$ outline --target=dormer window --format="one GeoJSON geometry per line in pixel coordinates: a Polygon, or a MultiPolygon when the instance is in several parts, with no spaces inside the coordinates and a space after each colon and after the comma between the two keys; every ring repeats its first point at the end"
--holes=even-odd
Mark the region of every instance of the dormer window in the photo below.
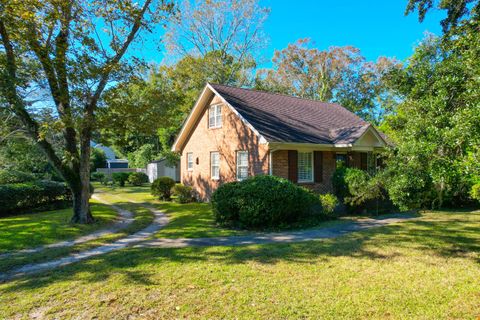
{"type": "Polygon", "coordinates": [[[222,120],[221,105],[219,104],[215,105],[210,106],[209,111],[209,128],[221,128],[222,126],[222,120]]]}

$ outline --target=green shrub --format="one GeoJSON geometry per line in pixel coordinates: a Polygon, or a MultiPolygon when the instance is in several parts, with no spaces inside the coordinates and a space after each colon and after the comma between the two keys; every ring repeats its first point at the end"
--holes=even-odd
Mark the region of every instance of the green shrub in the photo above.
{"type": "Polygon", "coordinates": [[[0,185],[7,184],[18,183],[31,182],[35,180],[36,180],[35,176],[32,174],[20,171],[12,170],[0,170],[0,185]]]}
{"type": "Polygon", "coordinates": [[[91,180],[96,181],[103,182],[104,178],[105,180],[106,175],[104,173],[100,172],[93,172],[91,175],[91,180]]]}
{"type": "Polygon", "coordinates": [[[27,210],[55,203],[58,203],[72,200],[71,192],[64,183],[49,181],[37,181],[33,182],[0,185],[0,215],[19,213],[23,212],[27,210]]]}
{"type": "Polygon", "coordinates": [[[131,173],[127,172],[114,172],[116,173],[112,173],[112,179],[114,183],[119,185],[120,187],[124,187],[131,173]]]}
{"type": "Polygon", "coordinates": [[[298,186],[285,179],[272,176],[256,176],[239,182],[225,184],[217,189],[212,196],[212,205],[217,223],[229,226],[236,226],[249,229],[260,229],[282,227],[288,226],[309,216],[315,214],[321,214],[321,205],[318,197],[308,190],[298,186]]]}
{"type": "Polygon", "coordinates": [[[470,193],[471,197],[476,200],[480,201],[480,183],[473,185],[470,193]]]}
{"type": "Polygon", "coordinates": [[[239,204],[235,202],[239,199],[240,187],[238,182],[232,182],[220,185],[212,195],[211,202],[215,219],[218,224],[228,226],[232,226],[239,222],[239,204]]]}
{"type": "Polygon", "coordinates": [[[175,185],[175,181],[169,177],[160,177],[153,181],[153,182],[151,186],[151,194],[158,197],[159,199],[164,200],[169,200],[171,195],[171,190],[175,185]]]}
{"type": "Polygon", "coordinates": [[[130,174],[128,178],[128,182],[132,185],[136,186],[140,186],[143,184],[148,182],[148,177],[145,173],[141,172],[134,172],[130,174]]]}
{"type": "Polygon", "coordinates": [[[192,195],[192,187],[183,185],[183,184],[178,183],[174,185],[174,186],[171,190],[172,195],[176,197],[173,199],[177,202],[182,203],[186,203],[191,202],[193,198],[192,195]]]}
{"type": "Polygon", "coordinates": [[[322,207],[322,209],[325,215],[329,215],[329,216],[333,215],[334,212],[339,203],[338,198],[334,195],[330,193],[326,193],[328,194],[323,194],[319,196],[322,207]]]}

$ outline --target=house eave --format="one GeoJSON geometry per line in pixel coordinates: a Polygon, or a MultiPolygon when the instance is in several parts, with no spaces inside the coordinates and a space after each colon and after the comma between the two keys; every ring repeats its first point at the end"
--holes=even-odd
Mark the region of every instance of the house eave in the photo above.
{"type": "Polygon", "coordinates": [[[385,149],[383,147],[369,146],[356,146],[353,144],[324,144],[306,143],[284,142],[269,142],[268,145],[270,150],[274,151],[281,150],[307,150],[330,151],[357,151],[361,152],[378,151],[385,149]]]}

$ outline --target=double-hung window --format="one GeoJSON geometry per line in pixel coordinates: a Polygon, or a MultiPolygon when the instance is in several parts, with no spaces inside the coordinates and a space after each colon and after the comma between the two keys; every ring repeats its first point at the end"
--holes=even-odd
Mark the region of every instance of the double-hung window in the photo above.
{"type": "Polygon", "coordinates": [[[222,120],[221,105],[219,104],[215,105],[212,105],[209,109],[209,128],[218,128],[222,127],[222,120]]]}
{"type": "Polygon", "coordinates": [[[248,156],[248,151],[237,151],[236,160],[237,168],[237,180],[241,181],[247,178],[248,178],[248,171],[249,167],[248,162],[249,161],[248,156]]]}
{"type": "Polygon", "coordinates": [[[211,152],[210,156],[211,174],[211,178],[215,180],[218,180],[220,177],[220,156],[218,152],[211,152]]]}
{"type": "Polygon", "coordinates": [[[193,157],[193,153],[189,152],[188,154],[187,152],[187,169],[188,171],[192,171],[193,170],[194,162],[193,157]]]}
{"type": "Polygon", "coordinates": [[[311,152],[298,152],[298,182],[302,183],[303,182],[313,182],[313,153],[311,152]]]}

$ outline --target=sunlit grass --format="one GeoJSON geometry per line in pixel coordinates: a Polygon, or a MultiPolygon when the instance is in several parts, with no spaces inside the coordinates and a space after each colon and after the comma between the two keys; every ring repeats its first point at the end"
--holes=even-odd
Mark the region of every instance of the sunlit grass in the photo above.
{"type": "Polygon", "coordinates": [[[0,218],[0,253],[35,247],[71,239],[87,234],[106,227],[114,221],[117,216],[117,212],[108,206],[99,203],[95,201],[91,201],[92,205],[91,209],[95,219],[95,223],[86,225],[76,224],[69,223],[73,213],[72,208],[29,214],[24,214],[0,218]]]}
{"type": "Polygon", "coordinates": [[[338,238],[292,244],[278,244],[237,247],[190,248],[176,249],[128,249],[115,252],[54,271],[13,281],[0,286],[0,313],[6,318],[27,318],[33,315],[43,319],[98,318],[138,318],[147,319],[176,318],[199,319],[280,319],[299,318],[322,319],[476,319],[480,314],[480,212],[428,212],[418,219],[351,234],[338,238]]]}

